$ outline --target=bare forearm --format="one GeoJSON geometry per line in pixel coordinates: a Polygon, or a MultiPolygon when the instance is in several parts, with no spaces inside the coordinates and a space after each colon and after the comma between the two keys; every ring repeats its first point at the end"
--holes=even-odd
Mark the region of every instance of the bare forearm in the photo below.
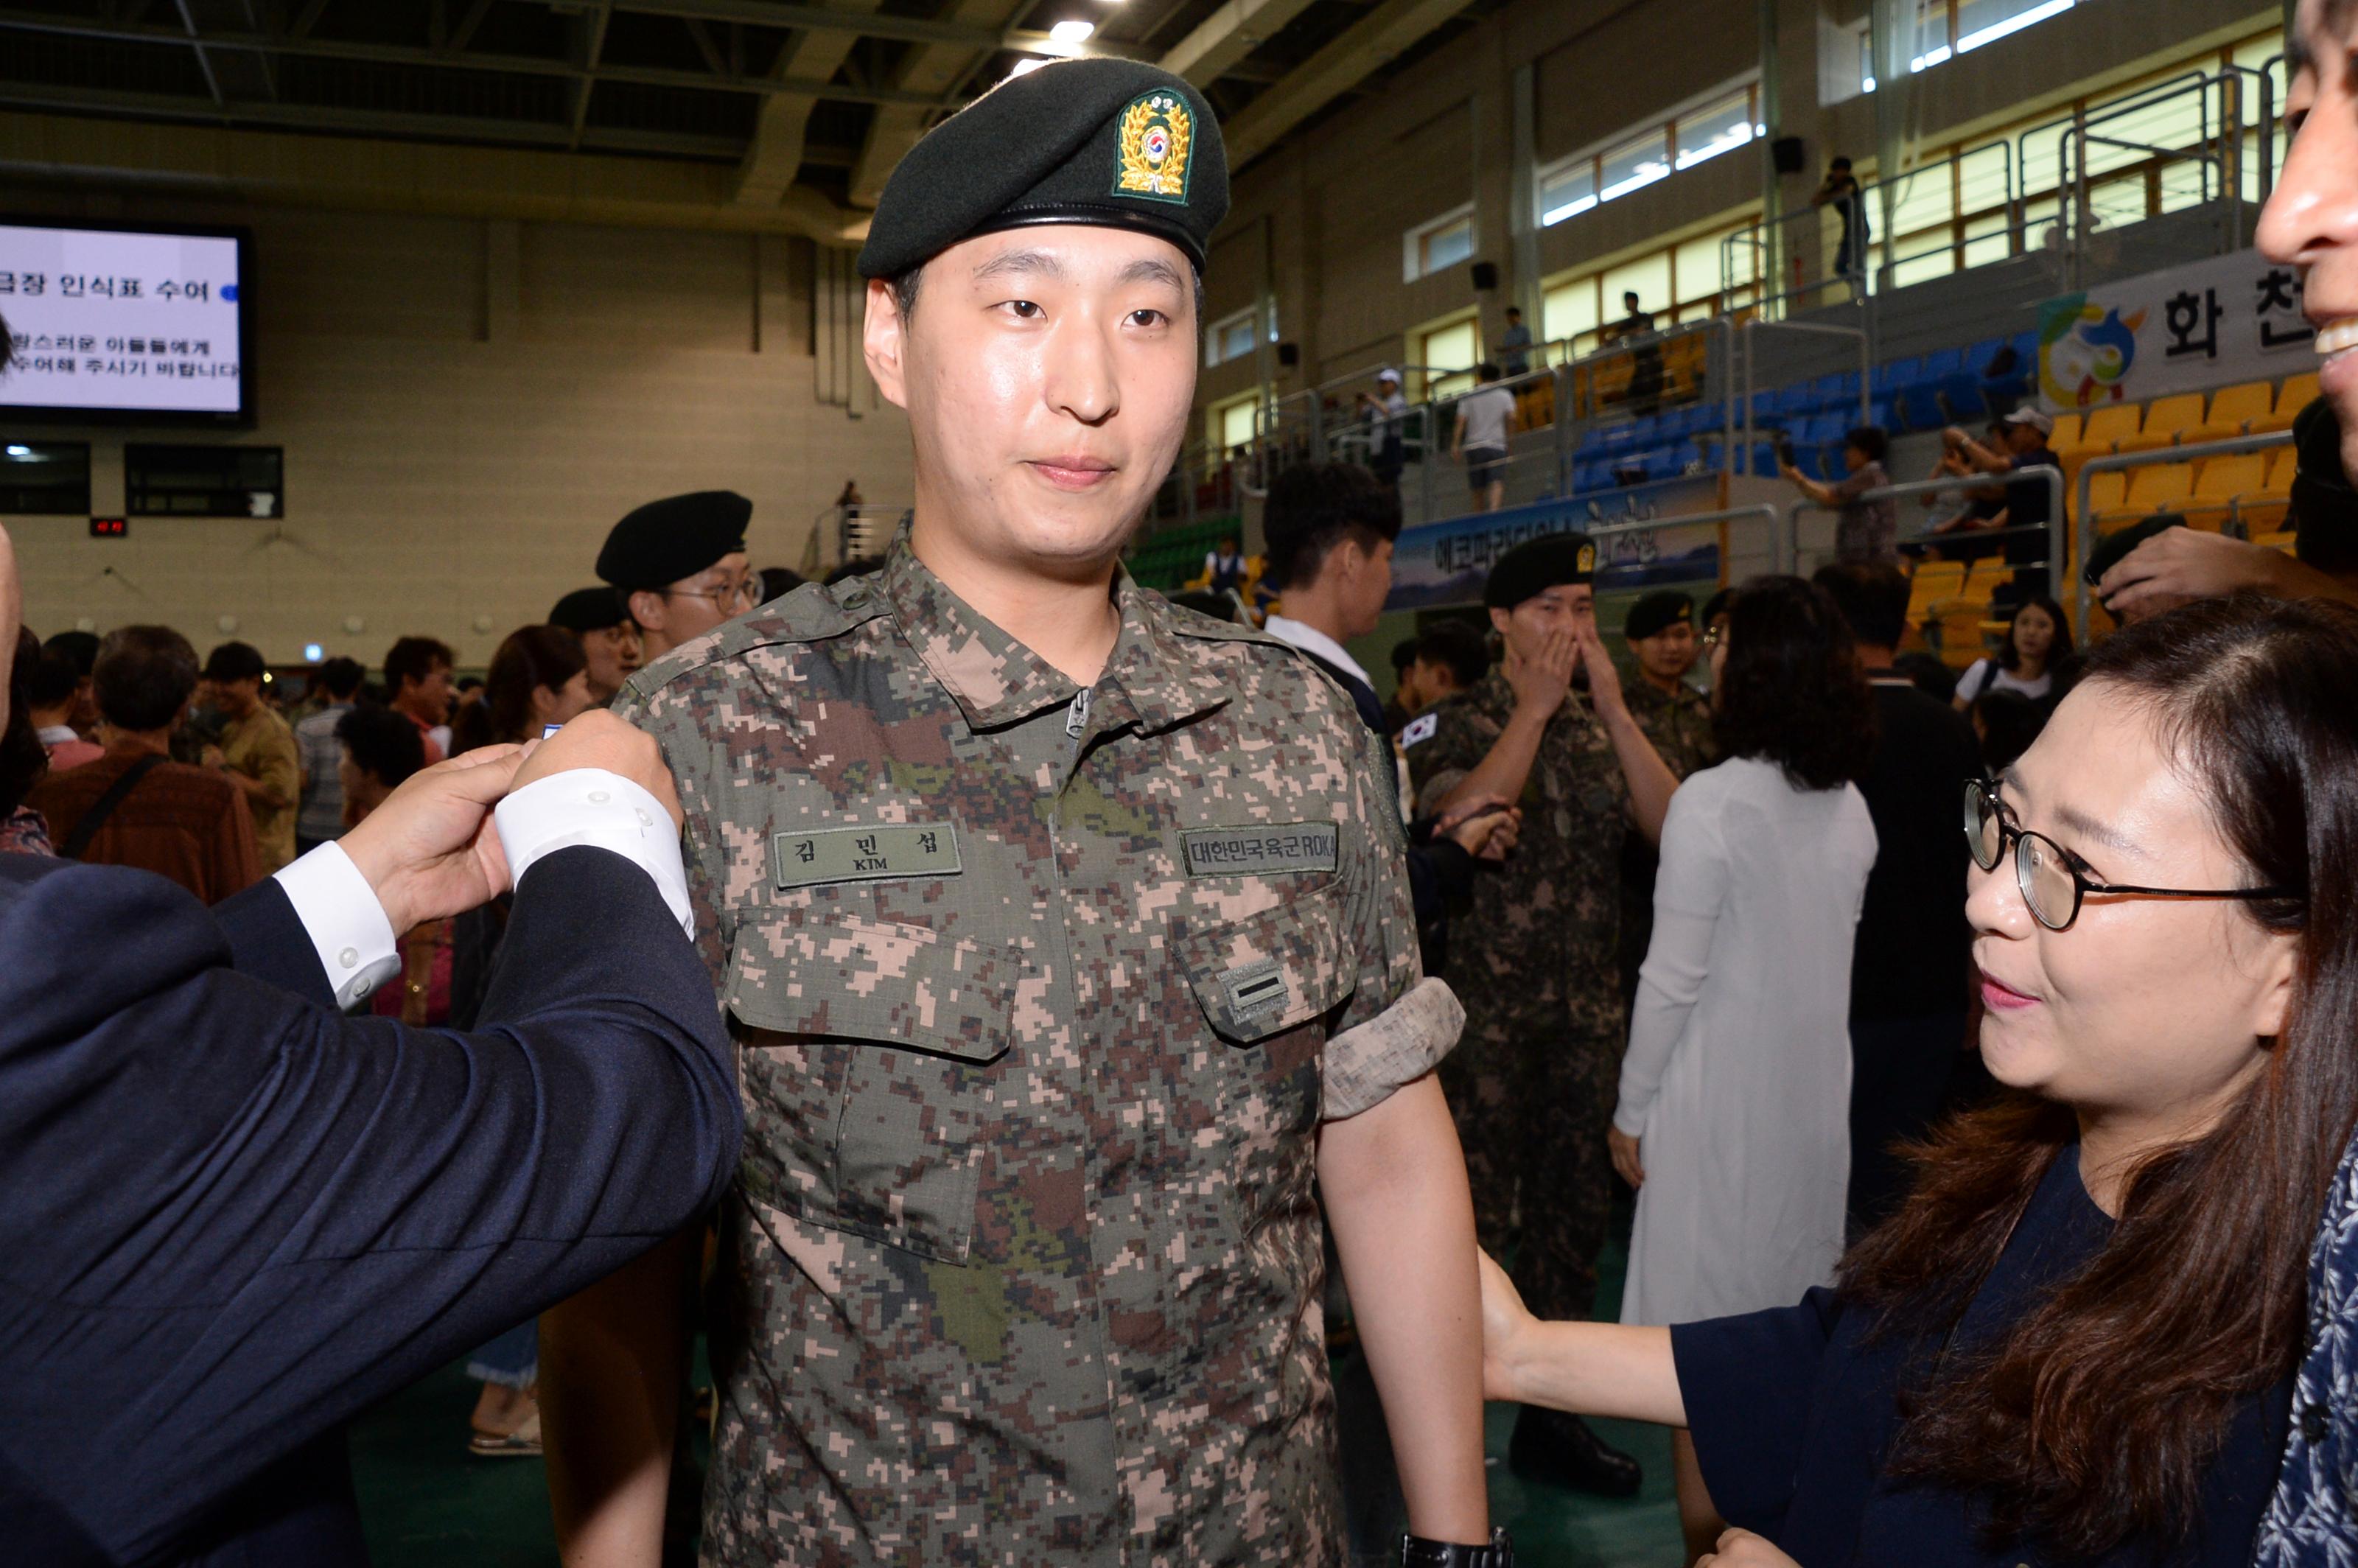
{"type": "Polygon", "coordinates": [[[1495,795],[1511,802],[1520,798],[1536,759],[1547,721],[1544,716],[1535,718],[1526,709],[1518,708],[1482,762],[1464,777],[1433,810],[1437,816],[1467,800],[1495,795]]]}
{"type": "Polygon", "coordinates": [[[1321,1186],[1362,1343],[1385,1412],[1412,1533],[1430,1539],[1476,1545],[1489,1536],[1482,1433],[1482,1341],[1474,1227],[1463,1155],[1438,1082],[1429,1075],[1359,1117],[1328,1124],[1321,1132],[1321,1186]]]}
{"type": "Polygon", "coordinates": [[[225,770],[224,774],[244,796],[268,808],[282,808],[292,803],[290,797],[266,780],[254,777],[231,770],[225,770]]]}
{"type": "Polygon", "coordinates": [[[1517,1400],[1581,1414],[1648,1422],[1683,1428],[1686,1417],[1668,1328],[1564,1321],[1529,1323],[1502,1360],[1517,1400]]]}
{"type": "Polygon", "coordinates": [[[681,1288],[686,1271],[692,1265],[694,1238],[683,1233],[542,1316],[539,1386],[547,1483],[563,1568],[655,1568],[659,1563],[682,1367],[681,1288]]]}
{"type": "Polygon", "coordinates": [[[1606,727],[1630,792],[1633,818],[1649,843],[1659,846],[1669,804],[1680,783],[1628,710],[1624,708],[1605,716],[1606,727]]]}

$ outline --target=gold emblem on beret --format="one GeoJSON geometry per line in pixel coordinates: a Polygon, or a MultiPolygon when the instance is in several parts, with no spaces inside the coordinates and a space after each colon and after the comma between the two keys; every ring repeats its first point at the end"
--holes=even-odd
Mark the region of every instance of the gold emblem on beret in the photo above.
{"type": "Polygon", "coordinates": [[[1584,574],[1594,574],[1595,559],[1595,548],[1593,543],[1580,546],[1577,557],[1577,570],[1584,574]]]}
{"type": "Polygon", "coordinates": [[[1113,193],[1184,204],[1186,200],[1192,148],[1192,113],[1184,98],[1168,90],[1159,89],[1141,95],[1128,104],[1120,120],[1119,172],[1113,193]]]}

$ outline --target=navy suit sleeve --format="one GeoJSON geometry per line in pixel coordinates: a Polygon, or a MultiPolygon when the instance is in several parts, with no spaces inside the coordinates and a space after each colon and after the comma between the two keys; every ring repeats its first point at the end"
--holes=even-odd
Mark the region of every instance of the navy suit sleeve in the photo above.
{"type": "Polygon", "coordinates": [[[1804,1450],[1822,1366],[1842,1309],[1833,1292],[1816,1288],[1793,1306],[1672,1326],[1671,1330],[1674,1364],[1700,1469],[1712,1500],[1726,1522],[1776,1540],[1795,1495],[1797,1458],[1804,1450]]]}
{"type": "MultiPolygon", "coordinates": [[[[231,968],[235,940],[196,902],[161,879],[114,868],[76,867],[0,881],[0,1478],[26,1485],[118,1557],[152,1552],[261,1467],[440,1364],[610,1272],[716,1201],[731,1173],[741,1128],[728,1039],[702,963],[645,874],[606,850],[573,847],[541,860],[525,878],[480,1028],[464,1034],[340,1014],[231,968]]],[[[258,928],[271,917],[266,901],[235,915],[258,928]]]]}
{"type": "Polygon", "coordinates": [[[319,1007],[335,1009],[336,997],[319,963],[312,937],[301,923],[281,884],[275,878],[268,877],[213,907],[213,915],[231,946],[232,962],[238,971],[276,985],[319,1007]]]}

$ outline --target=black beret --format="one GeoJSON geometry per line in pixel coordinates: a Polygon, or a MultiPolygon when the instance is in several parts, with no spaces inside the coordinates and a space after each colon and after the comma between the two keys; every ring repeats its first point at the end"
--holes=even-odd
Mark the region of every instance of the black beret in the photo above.
{"type": "Polygon", "coordinates": [[[622,592],[612,586],[604,584],[575,590],[560,599],[548,614],[547,623],[582,634],[611,629],[630,618],[622,592]]]}
{"type": "Polygon", "coordinates": [[[707,491],[666,498],[642,505],[624,516],[611,531],[594,568],[603,580],[625,591],[660,589],[705,570],[726,555],[745,550],[745,533],[752,512],[750,500],[730,491],[707,491]]]}
{"type": "Polygon", "coordinates": [[[1624,635],[1631,641],[1644,640],[1679,623],[1692,624],[1693,603],[1691,595],[1672,589],[1658,589],[1643,596],[1631,607],[1625,620],[1624,635]]]}
{"type": "Polygon", "coordinates": [[[868,278],[894,278],[962,241],[984,233],[1034,224],[1071,223],[1138,229],[1175,243],[1202,271],[1209,236],[1228,211],[1228,170],[1217,123],[1200,93],[1182,78],[1144,62],[1102,57],[1056,61],[1001,82],[926,135],[893,170],[880,200],[857,266],[868,278]]]}
{"type": "Polygon", "coordinates": [[[1490,608],[1509,610],[1553,587],[1591,583],[1594,574],[1596,548],[1585,533],[1563,533],[1536,537],[1510,549],[1493,565],[1486,584],[1484,601],[1490,608]]]}

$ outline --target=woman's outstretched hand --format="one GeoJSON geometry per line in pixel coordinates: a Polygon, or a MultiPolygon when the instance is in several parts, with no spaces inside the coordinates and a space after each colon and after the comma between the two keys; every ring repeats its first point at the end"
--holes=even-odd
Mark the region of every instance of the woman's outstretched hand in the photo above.
{"type": "Polygon", "coordinates": [[[1758,1535],[1746,1530],[1731,1529],[1720,1537],[1713,1552],[1704,1554],[1696,1561],[1695,1568],[1801,1568],[1797,1562],[1758,1535]]]}

